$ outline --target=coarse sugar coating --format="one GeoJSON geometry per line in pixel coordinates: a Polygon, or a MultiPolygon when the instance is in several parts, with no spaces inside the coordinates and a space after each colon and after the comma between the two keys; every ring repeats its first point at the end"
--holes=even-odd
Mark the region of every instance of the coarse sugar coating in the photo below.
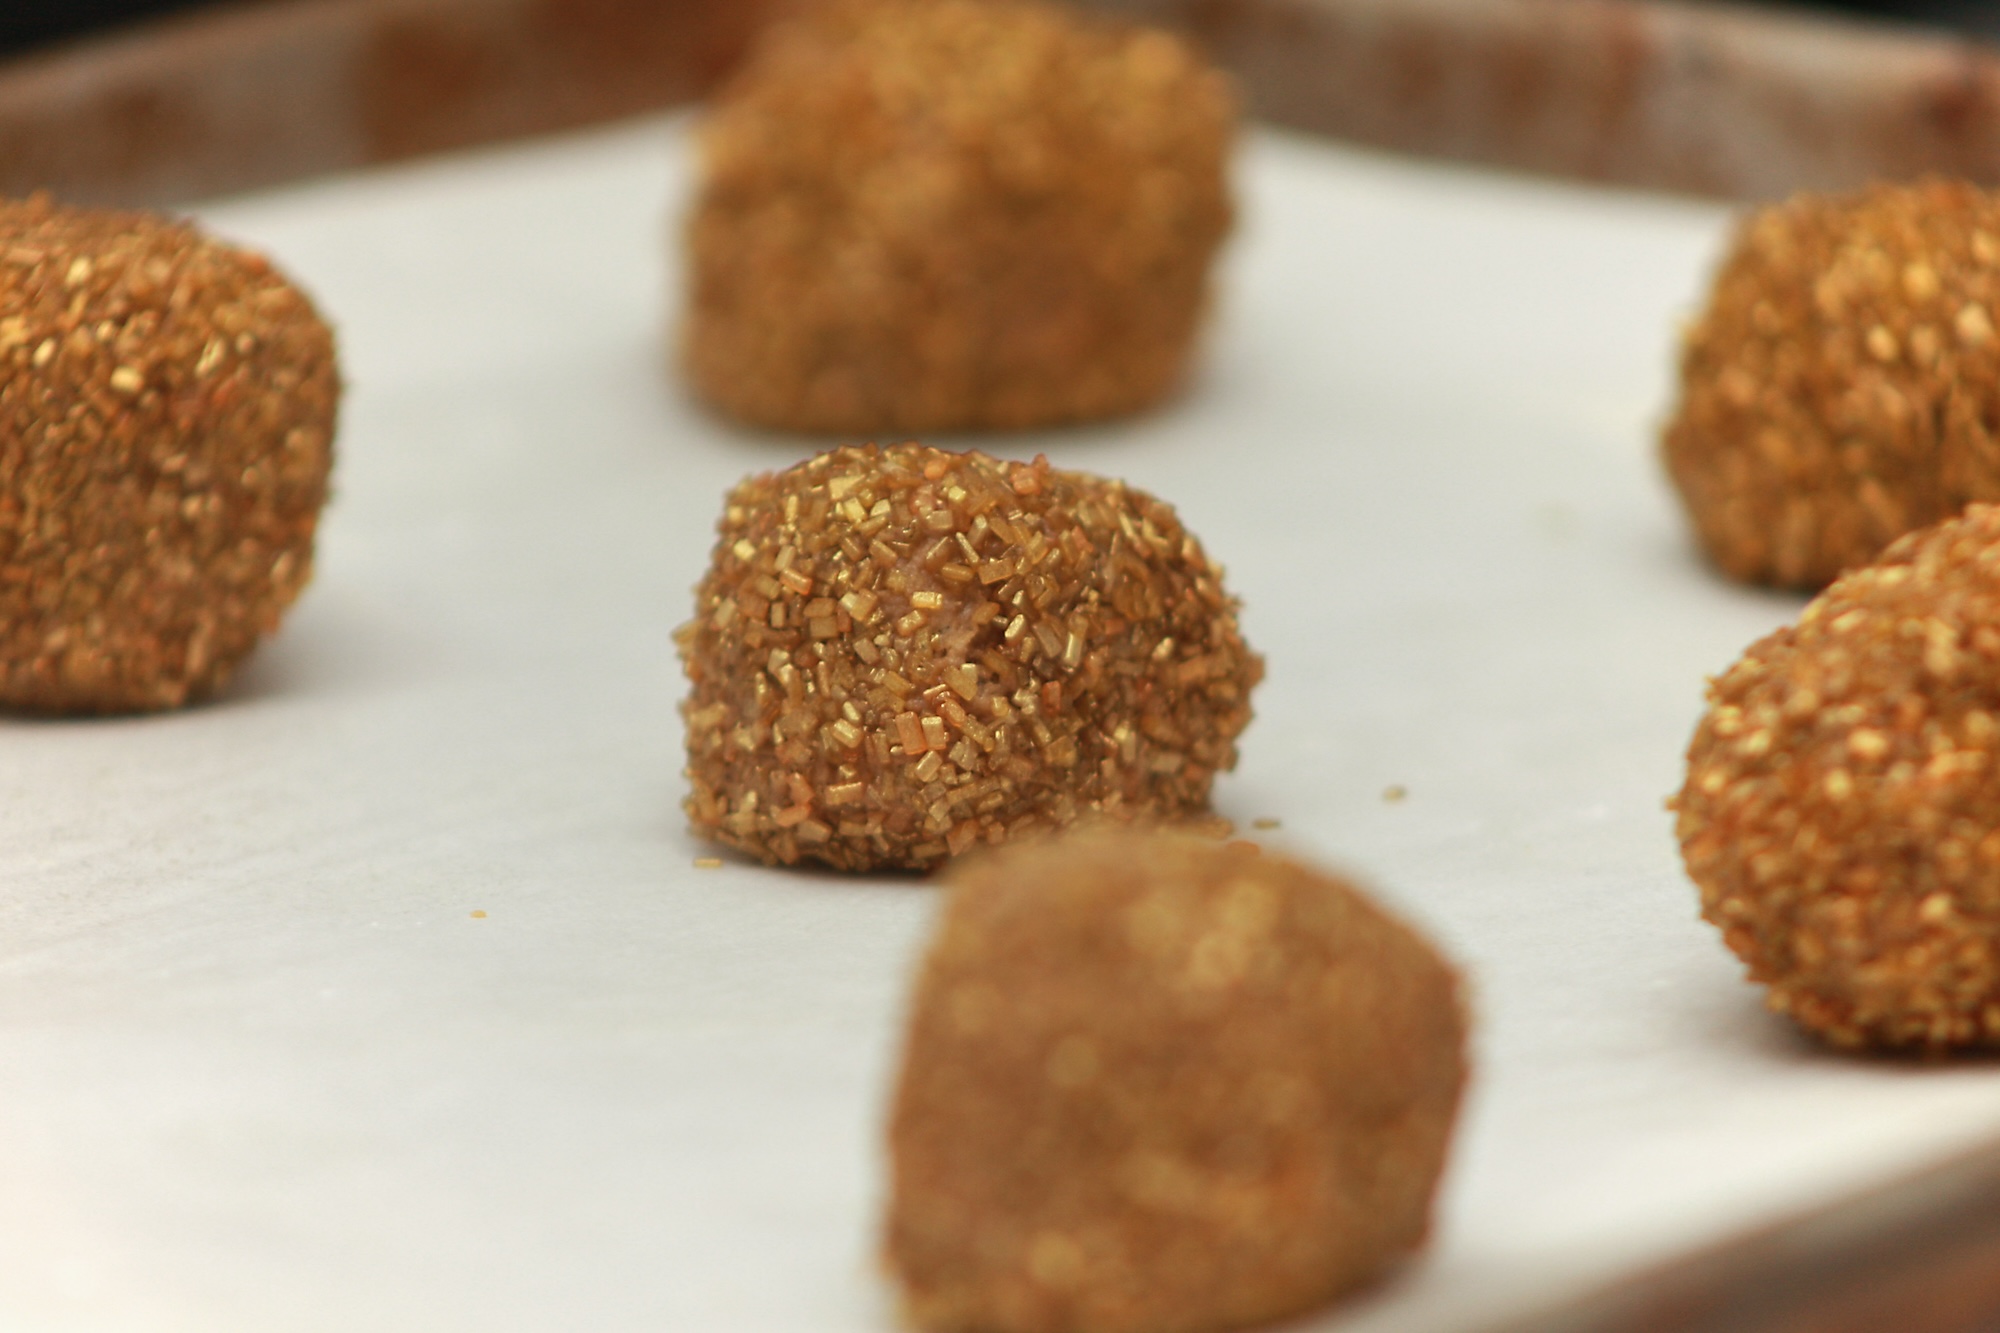
{"type": "Polygon", "coordinates": [[[149,215],[59,207],[41,196],[0,204],[0,705],[36,712],[110,712],[170,708],[216,689],[292,601],[310,577],[315,523],[326,493],[339,385],[331,335],[306,298],[261,257],[205,237],[190,227],[149,215]]]}
{"type": "Polygon", "coordinates": [[[702,184],[686,233],[690,296],[681,352],[694,389],[715,406],[748,422],[787,429],[856,435],[1022,427],[1111,417],[1154,405],[1182,382],[1208,298],[1210,261],[1232,223],[1225,172],[1236,112],[1228,82],[1176,37],[1025,0],[837,0],[773,31],[720,99],[703,132],[702,184]]]}
{"type": "Polygon", "coordinates": [[[1466,1018],[1453,970],[1423,938],[1343,881],[1239,843],[1219,844],[1156,831],[1095,829],[966,859],[949,870],[950,896],[915,989],[889,1130],[892,1175],[885,1252],[911,1322],[921,1329],[993,1333],[1202,1333],[1266,1322],[1317,1306],[1360,1284],[1423,1243],[1466,1072],[1466,1018]]]}
{"type": "Polygon", "coordinates": [[[1973,504],[1963,516],[1902,538],[1875,563],[1844,574],[1808,606],[1797,623],[1762,639],[1709,687],[1710,706],[1689,745],[1687,781],[1674,802],[1685,862],[1701,893],[1703,913],[1768,991],[1769,1006],[1838,1045],[1933,1049],[2000,1045],[2000,607],[2000,508],[1973,504]]]}
{"type": "Polygon", "coordinates": [[[1966,183],[1933,179],[1910,184],[1879,184],[1840,198],[1804,194],[1748,217],[1717,277],[1708,307],[1684,338],[1680,404],[1663,438],[1666,463],[1708,556],[1727,574],[1743,580],[1814,589],[1876,555],[1896,537],[1957,513],[1967,502],[2000,500],[2000,231],[2000,197],[1966,183]]]}
{"type": "Polygon", "coordinates": [[[695,830],[771,862],[817,861],[848,870],[928,867],[971,846],[1092,816],[1168,819],[1202,815],[1215,773],[1232,768],[1263,661],[1246,647],[1220,573],[1169,506],[1119,480],[906,444],[836,448],[784,472],[749,478],[728,497],[710,569],[696,591],[696,615],[676,635],[692,688],[683,705],[692,791],[685,805],[695,830]]]}

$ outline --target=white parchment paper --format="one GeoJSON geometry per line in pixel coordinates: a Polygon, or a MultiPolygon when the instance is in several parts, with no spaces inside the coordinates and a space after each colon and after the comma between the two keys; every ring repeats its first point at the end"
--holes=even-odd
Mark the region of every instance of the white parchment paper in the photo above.
{"type": "MultiPolygon", "coordinates": [[[[175,716],[85,722],[0,721],[0,1320],[6,1330],[718,1330],[729,1333],[857,1333],[889,1327],[893,1305],[873,1272],[881,1115],[906,981],[935,904],[923,883],[695,865],[683,823],[672,628],[686,613],[727,485],[806,456],[815,442],[738,433],[690,406],[664,372],[672,225],[689,183],[688,122],[678,118],[280,191],[201,210],[206,224],[271,252],[337,323],[350,387],[316,584],[225,699],[175,716]]],[[[986,449],[1121,475],[1171,501],[1228,569],[1270,673],[1222,812],[1283,821],[1265,842],[1347,868],[1438,935],[1476,987],[1479,1067],[1431,1250],[1392,1283],[1311,1326],[1376,1332],[1473,1328],[2000,1132],[2000,1069],[1867,1062],[1827,1055],[1767,1016],[1693,903],[1662,808],[1709,674],[1800,604],[1722,585],[1695,562],[1651,455],[1679,319],[1691,309],[1727,224],[1722,209],[1424,166],[1258,133],[1239,172],[1244,209],[1203,374],[1173,408],[1117,427],[985,440],[986,449]]]]}

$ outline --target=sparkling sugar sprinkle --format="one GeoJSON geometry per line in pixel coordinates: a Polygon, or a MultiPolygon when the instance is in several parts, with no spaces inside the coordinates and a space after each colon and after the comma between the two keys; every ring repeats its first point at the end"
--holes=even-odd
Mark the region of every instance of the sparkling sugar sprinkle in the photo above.
{"type": "Polygon", "coordinates": [[[0,704],[38,711],[97,712],[169,708],[217,688],[261,636],[270,632],[310,577],[316,521],[326,494],[339,385],[331,334],[305,297],[259,256],[208,239],[191,228],[148,215],[62,208],[38,198],[0,204],[0,704]]]}
{"type": "Polygon", "coordinates": [[[820,861],[843,869],[924,868],[973,846],[1095,815],[1176,819],[1204,816],[1214,773],[1231,768],[1263,661],[1244,644],[1221,573],[1167,505],[1116,480],[907,444],[838,448],[787,471],[748,479],[729,496],[710,570],[696,592],[696,616],[676,633],[692,689],[683,705],[692,791],[685,805],[696,830],[771,862],[820,861]]]}
{"type": "Polygon", "coordinates": [[[1807,607],[1798,621],[1759,642],[1711,685],[1708,708],[1689,746],[1686,783],[1673,802],[1687,870],[1700,889],[1702,911],[1767,991],[1770,1006],[1838,1045],[1932,1049],[2000,1045],[2000,644],[2000,508],[1975,504],[1963,516],[1901,539],[1878,562],[1845,574],[1807,607]]]}

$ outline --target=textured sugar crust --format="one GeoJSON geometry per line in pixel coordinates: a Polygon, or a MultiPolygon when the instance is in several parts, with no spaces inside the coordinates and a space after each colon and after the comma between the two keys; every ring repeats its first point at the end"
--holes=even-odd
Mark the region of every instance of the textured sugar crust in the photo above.
{"type": "Polygon", "coordinates": [[[1167,505],[1117,480],[907,444],[839,448],[784,472],[750,478],[729,495],[710,569],[696,591],[696,616],[676,634],[692,689],[683,705],[692,791],[685,805],[695,830],[775,864],[814,860],[844,869],[925,868],[971,847],[1094,815],[1174,819],[1204,814],[1214,773],[1231,768],[1263,663],[1243,642],[1221,573],[1167,505]]]}
{"type": "Polygon", "coordinates": [[[1961,183],[1930,180],[1910,185],[1878,185],[1848,197],[1800,196],[1747,218],[1717,278],[1708,308],[1685,337],[1679,407],[1664,436],[1665,460],[1707,554],[1726,573],[1741,580],[1813,588],[1872,558],[1898,536],[1957,513],[1967,502],[2000,500],[2000,244],[2000,197],[1961,183]]]}
{"type": "Polygon", "coordinates": [[[1222,845],[1170,834],[1095,831],[969,858],[947,871],[952,895],[917,984],[889,1131],[893,1176],[884,1250],[910,1322],[921,1329],[993,1333],[1201,1333],[1261,1323],[1316,1307],[1363,1282],[1422,1243],[1464,1081],[1467,1022],[1453,971],[1421,937],[1346,883],[1237,843],[1222,845]]]}
{"type": "Polygon", "coordinates": [[[1018,0],[873,0],[837,4],[774,32],[722,97],[704,131],[702,187],[686,233],[691,293],[682,352],[695,391],[726,413],[763,426],[848,435],[1024,427],[1125,415],[1158,402],[1182,382],[1207,301],[1210,261],[1232,222],[1225,173],[1236,113],[1228,82],[1176,38],[1018,0]]]}
{"type": "Polygon", "coordinates": [[[219,687],[310,578],[314,527],[326,493],[339,388],[332,337],[305,297],[258,256],[205,238],[189,227],[146,215],[61,208],[38,196],[25,202],[0,202],[0,705],[41,712],[107,712],[172,708],[219,687]]]}
{"type": "Polygon", "coordinates": [[[1709,688],[1710,707],[1689,745],[1687,782],[1674,802],[1686,866],[1701,891],[1703,912],[1768,991],[1769,1005],[1838,1045],[1933,1049],[2000,1045],[2000,610],[2000,508],[1975,504],[1963,516],[1898,540],[1878,562],[1843,575],[1808,606],[1798,622],[1757,643],[1709,688]]]}

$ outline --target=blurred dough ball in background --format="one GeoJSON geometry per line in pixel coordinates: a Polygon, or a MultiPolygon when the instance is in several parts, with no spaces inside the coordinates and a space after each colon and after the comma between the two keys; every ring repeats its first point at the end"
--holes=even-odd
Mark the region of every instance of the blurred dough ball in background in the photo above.
{"type": "Polygon", "coordinates": [[[1746,218],[1715,280],[1708,307],[1685,336],[1679,406],[1664,435],[1664,458],[1708,557],[1739,580],[1813,589],[1875,556],[1897,537],[1956,513],[1969,501],[2000,499],[2000,197],[1961,182],[1929,180],[1909,185],[1877,185],[1847,197],[1799,196],[1746,218]]]}
{"type": "Polygon", "coordinates": [[[689,300],[681,354],[696,393],[724,412],[758,426],[855,435],[1030,427],[1127,415],[1158,402],[1183,382],[1209,296],[1211,260],[1232,222],[1225,172],[1237,114],[1229,82],[1176,37],[1022,0],[859,0],[837,3],[773,30],[720,98],[703,132],[702,187],[686,232],[689,300]]]}

